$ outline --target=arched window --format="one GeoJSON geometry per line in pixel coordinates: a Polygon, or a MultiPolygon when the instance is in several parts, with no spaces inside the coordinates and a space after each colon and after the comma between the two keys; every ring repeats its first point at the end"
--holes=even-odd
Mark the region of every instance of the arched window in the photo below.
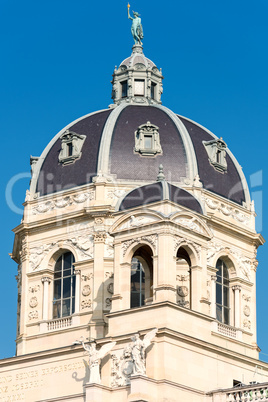
{"type": "Polygon", "coordinates": [[[143,246],[138,249],[134,254],[131,263],[131,289],[130,304],[131,308],[139,307],[149,302],[153,295],[153,275],[152,252],[149,246],[143,246]]]}
{"type": "Polygon", "coordinates": [[[176,261],[177,288],[177,303],[182,307],[191,308],[191,261],[188,252],[182,247],[180,247],[177,252],[176,261]]]}
{"type": "Polygon", "coordinates": [[[230,318],[229,295],[229,275],[227,266],[223,260],[219,259],[216,265],[217,270],[216,291],[216,316],[217,320],[223,323],[228,324],[230,323],[230,318]]]}
{"type": "Polygon", "coordinates": [[[58,259],[55,265],[54,274],[53,304],[53,319],[69,316],[74,313],[75,305],[75,281],[74,268],[73,263],[75,262],[73,254],[70,252],[64,252],[58,259]]]}

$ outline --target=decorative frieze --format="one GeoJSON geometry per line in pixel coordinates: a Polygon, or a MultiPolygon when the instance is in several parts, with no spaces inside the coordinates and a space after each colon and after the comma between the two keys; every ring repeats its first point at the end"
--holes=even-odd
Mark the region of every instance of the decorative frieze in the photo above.
{"type": "Polygon", "coordinates": [[[38,319],[38,311],[37,310],[29,312],[28,316],[29,320],[38,319]]]}
{"type": "Polygon", "coordinates": [[[218,211],[219,212],[226,217],[226,216],[231,217],[240,223],[245,224],[243,225],[249,226],[250,222],[250,217],[243,213],[239,210],[233,207],[224,205],[222,202],[212,200],[212,199],[208,198],[204,198],[207,206],[208,206],[208,208],[214,211],[218,211]]]}
{"type": "Polygon", "coordinates": [[[40,285],[33,285],[35,286],[30,286],[28,290],[29,290],[30,293],[34,293],[39,291],[40,289],[40,285]]]}
{"type": "Polygon", "coordinates": [[[93,273],[88,273],[90,274],[85,274],[81,275],[81,277],[82,281],[86,281],[84,282],[91,280],[93,277],[93,273]]]}
{"type": "Polygon", "coordinates": [[[105,240],[104,257],[107,258],[113,258],[114,256],[114,238],[108,234],[105,240]]]}
{"type": "Polygon", "coordinates": [[[210,266],[211,265],[213,257],[222,250],[224,249],[223,245],[222,245],[219,243],[218,243],[211,241],[210,243],[209,241],[207,252],[207,262],[210,266]]]}
{"type": "Polygon", "coordinates": [[[91,234],[82,234],[84,235],[76,236],[64,241],[64,244],[69,244],[73,245],[76,249],[79,255],[80,259],[93,258],[93,235],[91,234]]]}
{"type": "Polygon", "coordinates": [[[48,201],[40,203],[39,204],[32,207],[32,214],[34,215],[43,214],[58,209],[62,209],[75,204],[82,204],[86,201],[90,201],[94,199],[95,197],[95,193],[94,191],[90,191],[88,192],[75,195],[66,196],[61,198],[58,198],[54,201],[48,201]]]}
{"type": "Polygon", "coordinates": [[[44,244],[38,247],[34,247],[30,249],[29,263],[32,270],[36,270],[40,265],[45,256],[46,256],[53,247],[57,245],[57,243],[56,242],[52,242],[54,243],[44,244]]]}

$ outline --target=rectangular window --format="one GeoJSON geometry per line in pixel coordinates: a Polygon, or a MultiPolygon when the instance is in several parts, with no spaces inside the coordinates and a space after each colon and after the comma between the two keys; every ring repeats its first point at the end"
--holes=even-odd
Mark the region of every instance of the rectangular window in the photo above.
{"type": "Polygon", "coordinates": [[[67,143],[67,150],[68,156],[72,156],[73,152],[73,144],[71,143],[67,143]]]}
{"type": "Polygon", "coordinates": [[[127,97],[127,87],[128,89],[127,81],[123,81],[122,83],[121,81],[121,96],[122,98],[127,97]]]}
{"type": "Polygon", "coordinates": [[[135,95],[144,96],[144,80],[135,80],[134,85],[135,83],[134,88],[134,93],[135,95]]]}
{"type": "Polygon", "coordinates": [[[152,82],[151,85],[151,98],[154,99],[155,99],[156,93],[156,84],[152,82]]]}
{"type": "Polygon", "coordinates": [[[152,149],[152,136],[145,135],[144,138],[144,148],[147,149],[152,149]]]}

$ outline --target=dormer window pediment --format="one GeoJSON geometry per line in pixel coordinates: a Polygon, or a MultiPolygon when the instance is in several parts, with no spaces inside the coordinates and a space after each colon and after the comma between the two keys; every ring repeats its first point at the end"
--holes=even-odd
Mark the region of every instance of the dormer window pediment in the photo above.
{"type": "Polygon", "coordinates": [[[224,173],[227,169],[226,153],[227,145],[223,140],[222,138],[218,139],[217,139],[209,141],[203,141],[203,143],[207,152],[209,159],[210,164],[214,167],[214,169],[220,172],[224,173]]]}
{"type": "Polygon", "coordinates": [[[64,165],[68,164],[73,163],[78,159],[80,158],[82,154],[81,150],[86,137],[85,135],[81,135],[71,131],[67,130],[60,136],[61,142],[61,150],[59,156],[59,162],[63,164],[64,165]]]}

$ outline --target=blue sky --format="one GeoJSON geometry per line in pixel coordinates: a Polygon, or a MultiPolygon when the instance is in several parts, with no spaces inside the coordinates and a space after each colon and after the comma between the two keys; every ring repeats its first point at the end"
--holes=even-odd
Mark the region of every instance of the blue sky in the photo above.
{"type": "MultiPolygon", "coordinates": [[[[114,67],[131,54],[132,40],[130,29],[131,24],[127,17],[127,0],[98,2],[61,0],[41,2],[37,1],[0,0],[0,40],[1,52],[0,75],[0,117],[2,136],[1,212],[1,253],[0,312],[1,316],[0,347],[0,358],[13,356],[15,352],[17,288],[15,278],[17,267],[7,254],[12,251],[13,235],[11,230],[20,223],[21,216],[10,208],[11,202],[6,203],[5,190],[13,177],[30,172],[29,155],[39,156],[52,137],[68,123],[81,116],[92,111],[105,108],[111,103],[111,77],[114,67]]],[[[259,231],[267,238],[268,222],[266,209],[267,189],[267,122],[268,88],[267,24],[268,2],[264,0],[218,2],[210,0],[203,2],[194,0],[186,2],[132,1],[131,8],[141,13],[144,32],[144,54],[163,68],[164,82],[163,104],[177,113],[188,117],[207,127],[218,136],[223,138],[242,166],[257,205],[259,231]]],[[[259,249],[257,279],[258,342],[262,350],[261,359],[268,361],[268,321],[266,317],[268,271],[267,273],[268,248],[265,244],[259,249]]],[[[12,188],[12,201],[17,208],[21,208],[29,181],[29,177],[16,182],[12,188]]]]}

